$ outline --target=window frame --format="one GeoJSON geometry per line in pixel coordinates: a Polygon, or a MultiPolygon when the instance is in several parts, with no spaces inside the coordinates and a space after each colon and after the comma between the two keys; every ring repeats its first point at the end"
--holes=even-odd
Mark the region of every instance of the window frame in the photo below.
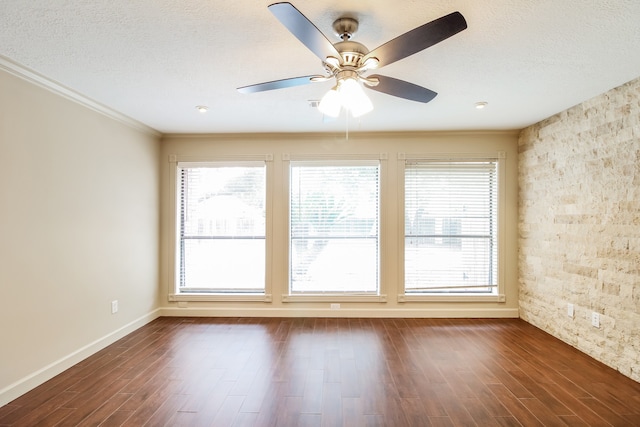
{"type": "Polygon", "coordinates": [[[348,302],[387,302],[385,291],[386,287],[384,278],[385,266],[383,261],[385,257],[385,238],[386,216],[384,210],[386,195],[384,188],[387,184],[387,161],[388,157],[386,153],[370,154],[295,154],[283,153],[282,158],[282,175],[285,188],[284,195],[284,200],[286,216],[284,229],[286,246],[286,256],[282,257],[285,264],[281,266],[285,272],[286,292],[281,295],[283,303],[300,302],[327,302],[331,303],[348,302]],[[291,293],[291,270],[290,265],[291,261],[290,234],[291,225],[290,220],[291,208],[290,204],[291,190],[290,182],[291,162],[300,163],[307,162],[311,163],[340,164],[367,162],[378,162],[379,171],[378,180],[378,293],[369,292],[365,293],[351,292],[291,293]]]}
{"type": "Polygon", "coordinates": [[[169,302],[194,301],[233,301],[240,302],[249,301],[272,302],[272,244],[273,240],[272,233],[273,211],[272,202],[273,154],[256,154],[254,155],[197,156],[183,156],[169,155],[170,171],[169,175],[171,212],[170,225],[171,229],[169,247],[169,283],[168,298],[169,302]],[[265,163],[265,279],[263,292],[240,293],[226,292],[222,293],[210,292],[180,292],[180,211],[181,207],[180,196],[180,175],[178,170],[186,165],[193,167],[201,166],[222,165],[236,166],[245,163],[265,163]]]}
{"type": "Polygon", "coordinates": [[[398,303],[409,302],[506,302],[505,293],[506,289],[505,278],[506,218],[505,214],[506,198],[506,153],[500,150],[499,152],[477,153],[444,153],[440,154],[408,153],[398,153],[397,162],[398,225],[397,234],[398,252],[397,250],[398,282],[398,303]],[[405,284],[405,176],[407,161],[448,161],[457,161],[490,160],[496,162],[497,206],[497,225],[496,229],[497,237],[497,266],[496,270],[497,280],[497,293],[486,294],[466,293],[449,293],[445,292],[431,293],[421,293],[407,292],[405,284]]]}

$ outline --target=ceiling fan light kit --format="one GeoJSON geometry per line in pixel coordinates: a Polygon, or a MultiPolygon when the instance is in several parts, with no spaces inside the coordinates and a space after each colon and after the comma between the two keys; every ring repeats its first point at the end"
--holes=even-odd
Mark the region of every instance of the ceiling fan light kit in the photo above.
{"type": "Polygon", "coordinates": [[[349,110],[355,118],[372,111],[373,105],[362,88],[367,88],[393,96],[422,103],[430,102],[438,93],[425,88],[402,80],[380,75],[365,75],[371,70],[376,69],[412,55],[446,39],[467,28],[466,19],[457,11],[427,23],[399,36],[371,51],[361,43],[350,40],[358,28],[358,21],[349,17],[342,17],[333,22],[333,29],[341,40],[333,45],[317,27],[289,2],[271,4],[268,8],[284,26],[321,60],[326,74],[297,77],[251,85],[238,88],[240,93],[251,93],[284,88],[335,79],[336,84],[323,97],[318,107],[323,114],[336,118],[342,109],[349,110]]]}
{"type": "Polygon", "coordinates": [[[373,105],[371,101],[365,93],[357,77],[343,75],[337,79],[337,84],[325,94],[317,108],[324,114],[331,117],[337,117],[342,108],[349,110],[353,117],[359,117],[369,112],[373,109],[373,105]]]}

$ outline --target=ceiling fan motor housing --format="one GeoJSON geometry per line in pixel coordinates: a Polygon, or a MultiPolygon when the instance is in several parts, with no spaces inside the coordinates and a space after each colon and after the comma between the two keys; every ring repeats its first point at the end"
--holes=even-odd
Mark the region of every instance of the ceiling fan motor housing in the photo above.
{"type": "Polygon", "coordinates": [[[341,65],[344,67],[349,67],[358,68],[361,64],[361,59],[369,52],[367,48],[360,43],[352,41],[342,41],[334,44],[334,46],[341,56],[341,65]]]}

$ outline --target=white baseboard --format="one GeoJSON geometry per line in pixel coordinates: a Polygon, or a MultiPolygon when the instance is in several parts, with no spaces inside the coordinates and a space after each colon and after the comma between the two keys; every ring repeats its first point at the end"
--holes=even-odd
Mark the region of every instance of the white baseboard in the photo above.
{"type": "Polygon", "coordinates": [[[17,381],[0,390],[0,406],[7,404],[22,395],[40,385],[64,371],[123,337],[150,322],[161,316],[161,310],[157,309],[129,323],[107,335],[96,340],[60,359],[17,381]]]}
{"type": "Polygon", "coordinates": [[[332,317],[355,318],[519,318],[518,308],[476,308],[454,309],[449,308],[411,309],[382,309],[353,308],[343,309],[315,308],[271,308],[267,307],[261,308],[239,308],[235,307],[223,308],[219,307],[213,308],[191,307],[184,308],[174,307],[164,307],[159,309],[162,316],[171,317],[332,317]]]}

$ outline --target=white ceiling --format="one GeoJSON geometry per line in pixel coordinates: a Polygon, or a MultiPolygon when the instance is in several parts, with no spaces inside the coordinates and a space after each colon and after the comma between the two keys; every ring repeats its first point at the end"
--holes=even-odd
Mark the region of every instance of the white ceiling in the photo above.
{"type": "Polygon", "coordinates": [[[458,9],[466,18],[468,29],[434,46],[375,72],[430,88],[440,94],[429,104],[416,103],[367,90],[376,110],[358,119],[327,119],[307,101],[319,99],[332,85],[328,82],[252,94],[239,94],[236,87],[291,77],[324,73],[320,61],[289,32],[266,7],[274,1],[168,0],[1,0],[0,5],[0,55],[22,66],[163,133],[308,132],[359,131],[391,131],[520,129],[640,76],[640,0],[437,0],[295,0],[291,2],[333,42],[332,21],[345,14],[359,19],[360,28],[353,38],[371,50],[402,33],[458,9]],[[480,100],[490,103],[485,110],[476,110],[473,105],[480,100]],[[197,113],[195,105],[209,105],[207,114],[197,113]]]}

